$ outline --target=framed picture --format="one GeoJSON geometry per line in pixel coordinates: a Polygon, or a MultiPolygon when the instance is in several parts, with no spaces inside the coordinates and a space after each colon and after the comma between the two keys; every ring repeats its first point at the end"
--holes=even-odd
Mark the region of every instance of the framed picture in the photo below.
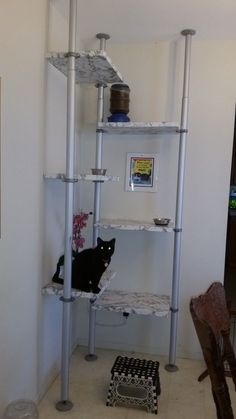
{"type": "Polygon", "coordinates": [[[126,171],[126,175],[125,186],[126,191],[156,192],[157,188],[157,154],[149,153],[127,153],[126,171]]]}

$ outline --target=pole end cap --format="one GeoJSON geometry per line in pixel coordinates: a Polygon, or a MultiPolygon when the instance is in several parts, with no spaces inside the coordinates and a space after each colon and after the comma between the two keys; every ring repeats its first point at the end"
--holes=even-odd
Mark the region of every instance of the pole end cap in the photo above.
{"type": "Polygon", "coordinates": [[[72,409],[73,407],[73,403],[71,401],[67,400],[62,400],[56,403],[56,408],[58,411],[62,411],[65,412],[72,409]]]}
{"type": "Polygon", "coordinates": [[[196,30],[192,29],[185,29],[181,31],[181,34],[184,36],[190,35],[194,35],[196,34],[196,30]]]}
{"type": "Polygon", "coordinates": [[[169,364],[165,365],[165,367],[166,371],[170,372],[174,372],[178,371],[179,368],[175,365],[173,364],[169,364]]]}
{"type": "Polygon", "coordinates": [[[102,40],[100,39],[105,39],[106,40],[110,39],[110,35],[108,34],[102,33],[98,33],[97,35],[96,33],[96,38],[102,40]]]}
{"type": "Polygon", "coordinates": [[[96,361],[98,358],[96,354],[88,354],[83,358],[87,361],[90,362],[96,361]]]}

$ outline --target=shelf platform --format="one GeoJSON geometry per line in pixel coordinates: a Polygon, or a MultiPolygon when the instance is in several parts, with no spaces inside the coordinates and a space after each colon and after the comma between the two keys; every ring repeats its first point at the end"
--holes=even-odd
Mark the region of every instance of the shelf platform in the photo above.
{"type": "Polygon", "coordinates": [[[92,306],[93,310],[103,310],[126,313],[128,314],[153,315],[159,317],[163,317],[168,315],[170,310],[170,297],[166,295],[159,295],[150,293],[134,292],[119,291],[111,290],[106,290],[100,299],[96,301],[92,306]]]}
{"type": "MultiPolygon", "coordinates": [[[[78,174],[80,175],[75,175],[75,179],[74,177],[75,182],[78,181],[89,181],[98,182],[115,181],[119,181],[119,177],[117,176],[100,175],[84,174],[78,174]]],[[[65,181],[65,174],[59,173],[48,173],[43,175],[44,179],[51,180],[58,180],[65,181]]]]}
{"type": "Polygon", "coordinates": [[[174,224],[173,222],[169,222],[169,224],[165,226],[158,226],[153,222],[149,222],[130,220],[120,220],[103,219],[94,226],[106,229],[128,230],[135,231],[139,231],[160,232],[173,232],[174,228],[174,224]]]}
{"type": "MultiPolygon", "coordinates": [[[[76,82],[77,83],[83,83],[104,84],[109,83],[122,82],[122,76],[113,64],[108,56],[105,51],[83,51],[75,54],[76,82]]],[[[47,54],[46,58],[50,63],[62,73],[66,76],[68,75],[68,54],[63,52],[53,52],[48,54],[47,54]]]]}
{"type": "Polygon", "coordinates": [[[98,123],[97,129],[101,131],[106,134],[128,135],[132,134],[137,135],[149,134],[153,135],[162,134],[175,134],[179,132],[179,125],[175,122],[146,122],[148,123],[142,122],[109,122],[105,123],[98,123]]]}
{"type": "MultiPolygon", "coordinates": [[[[101,288],[100,292],[96,294],[91,292],[86,292],[75,289],[72,289],[72,295],[75,299],[82,298],[87,298],[95,301],[96,299],[100,297],[110,284],[111,280],[115,277],[116,273],[110,270],[106,270],[103,274],[100,280],[100,284],[101,288]]],[[[51,295],[49,296],[55,295],[60,297],[63,296],[63,285],[58,284],[53,282],[48,283],[50,284],[45,285],[42,289],[42,294],[45,295],[51,295]]]]}

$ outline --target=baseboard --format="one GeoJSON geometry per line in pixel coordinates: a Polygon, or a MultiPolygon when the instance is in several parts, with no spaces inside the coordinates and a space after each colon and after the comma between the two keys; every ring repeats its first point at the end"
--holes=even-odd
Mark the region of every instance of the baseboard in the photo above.
{"type": "MultiPolygon", "coordinates": [[[[102,349],[123,351],[134,352],[138,352],[153,355],[159,355],[168,358],[169,354],[169,350],[162,346],[151,346],[139,345],[125,342],[125,344],[121,342],[114,342],[103,340],[97,339],[96,344],[95,351],[97,347],[98,348],[102,349]]],[[[202,353],[201,351],[191,352],[179,350],[177,353],[177,357],[181,358],[201,360],[203,359],[202,353]]],[[[79,346],[86,347],[88,346],[88,341],[84,338],[79,338],[75,346],[79,346]]]]}
{"type": "MultiPolygon", "coordinates": [[[[58,377],[60,373],[60,367],[56,368],[53,368],[41,389],[40,389],[35,401],[37,403],[39,403],[45,396],[51,386],[58,377]]],[[[74,343],[71,349],[71,354],[72,354],[78,344],[78,342],[74,342],[74,343]]]]}
{"type": "MultiPolygon", "coordinates": [[[[111,350],[115,350],[132,352],[136,352],[152,354],[157,354],[162,356],[166,356],[167,354],[165,348],[157,346],[158,347],[147,347],[147,346],[128,343],[114,342],[103,340],[96,339],[96,348],[111,350]]],[[[80,338],[77,342],[78,347],[79,346],[85,346],[85,348],[88,344],[88,342],[86,339],[80,338]]]]}

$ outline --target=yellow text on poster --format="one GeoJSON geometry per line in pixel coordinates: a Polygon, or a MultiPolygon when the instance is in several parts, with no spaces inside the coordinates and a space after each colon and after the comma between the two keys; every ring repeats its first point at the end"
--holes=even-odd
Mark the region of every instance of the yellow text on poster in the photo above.
{"type": "Polygon", "coordinates": [[[152,159],[148,158],[147,159],[143,158],[141,159],[135,159],[134,170],[135,173],[146,174],[150,175],[150,174],[152,171],[153,163],[152,159]]]}

